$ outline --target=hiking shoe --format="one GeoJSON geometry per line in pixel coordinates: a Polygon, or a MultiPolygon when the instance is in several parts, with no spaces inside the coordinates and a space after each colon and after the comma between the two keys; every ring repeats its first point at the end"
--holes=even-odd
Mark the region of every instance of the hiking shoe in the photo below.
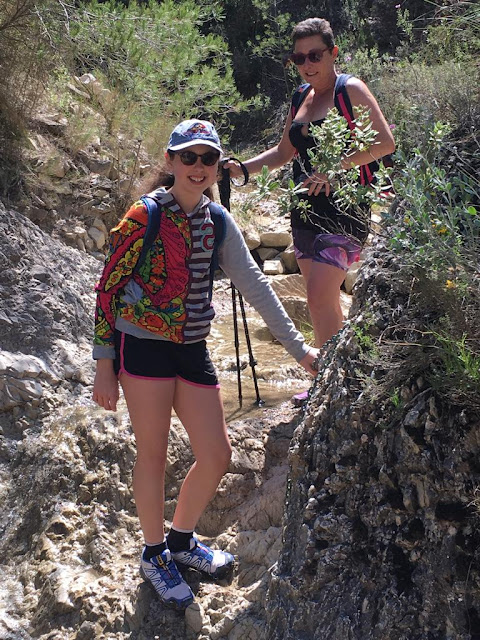
{"type": "Polygon", "coordinates": [[[226,552],[212,549],[198,541],[195,536],[190,539],[190,549],[187,551],[172,552],[172,556],[177,564],[181,567],[191,568],[204,573],[216,579],[222,579],[230,576],[233,572],[235,561],[234,556],[226,552]]]}
{"type": "Polygon", "coordinates": [[[146,560],[142,554],[140,569],[140,573],[144,579],[150,581],[162,602],[167,606],[179,610],[185,609],[194,601],[194,596],[189,586],[183,579],[175,563],[172,559],[170,551],[167,549],[160,554],[151,558],[150,560],[146,560]]]}
{"type": "Polygon", "coordinates": [[[301,407],[307,402],[309,394],[309,390],[304,391],[293,396],[291,400],[294,407],[301,407]]]}

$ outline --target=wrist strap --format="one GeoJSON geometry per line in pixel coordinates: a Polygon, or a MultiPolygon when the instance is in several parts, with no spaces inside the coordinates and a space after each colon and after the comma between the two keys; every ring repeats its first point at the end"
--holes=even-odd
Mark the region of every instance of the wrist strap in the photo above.
{"type": "Polygon", "coordinates": [[[222,164],[231,161],[237,163],[240,167],[242,171],[243,175],[243,182],[238,182],[239,178],[233,177],[230,178],[231,183],[235,186],[239,187],[240,186],[245,186],[249,181],[249,174],[248,170],[244,164],[238,159],[234,157],[225,158],[222,162],[222,164]]]}

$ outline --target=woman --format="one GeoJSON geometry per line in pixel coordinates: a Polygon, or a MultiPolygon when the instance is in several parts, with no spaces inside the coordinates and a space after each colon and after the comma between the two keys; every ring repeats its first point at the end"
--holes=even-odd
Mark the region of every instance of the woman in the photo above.
{"type": "Polygon", "coordinates": [[[207,194],[216,181],[221,149],[220,140],[211,122],[189,119],[179,124],[171,134],[166,155],[166,166],[157,173],[155,191],[134,204],[111,234],[105,266],[98,284],[93,357],[98,361],[92,398],[105,409],[116,410],[120,381],[135,435],[137,454],[133,477],[133,487],[137,510],[145,541],[141,562],[141,574],[151,582],[163,604],[183,610],[193,601],[193,594],[176,566],[191,567],[216,579],[231,574],[235,560],[231,554],[205,546],[196,539],[194,529],[228,466],[231,453],[218,381],[205,342],[214,314],[210,298],[210,268],[215,247],[216,225],[213,209],[220,209],[225,235],[218,250],[219,265],[247,299],[265,319],[272,332],[292,356],[313,375],[312,363],[317,353],[306,345],[251,256],[238,227],[228,212],[213,204],[207,194]],[[164,532],[164,487],[168,437],[173,408],[187,431],[195,459],[181,487],[171,528],[166,539],[164,532]],[[137,267],[148,228],[148,201],[155,200],[160,216],[160,226],[141,266],[137,267]]]}
{"type": "MultiPolygon", "coordinates": [[[[343,317],[340,302],[340,289],[348,269],[357,260],[368,234],[368,222],[356,212],[341,212],[336,208],[331,196],[331,188],[325,175],[311,167],[307,150],[316,144],[309,132],[309,124],[321,125],[329,110],[334,108],[339,80],[346,80],[346,99],[350,101],[355,118],[359,106],[368,108],[373,128],[377,133],[375,142],[368,150],[343,156],[340,160],[343,170],[355,165],[365,167],[373,161],[393,152],[395,146],[391,131],[375,99],[365,84],[357,78],[339,76],[335,67],[338,51],[329,22],[321,18],[310,18],[296,25],[292,33],[293,50],[288,59],[296,65],[305,84],[295,93],[280,143],[243,163],[250,173],[258,173],[265,164],[271,170],[282,166],[294,158],[294,180],[308,189],[308,195],[303,197],[310,203],[312,215],[304,216],[300,207],[292,210],[291,215],[292,234],[298,263],[306,284],[308,304],[313,325],[316,346],[320,347],[342,327],[343,317]]],[[[241,175],[238,165],[230,161],[227,165],[233,176],[241,175]]],[[[308,392],[304,392],[292,398],[297,405],[306,400],[308,392]]]]}

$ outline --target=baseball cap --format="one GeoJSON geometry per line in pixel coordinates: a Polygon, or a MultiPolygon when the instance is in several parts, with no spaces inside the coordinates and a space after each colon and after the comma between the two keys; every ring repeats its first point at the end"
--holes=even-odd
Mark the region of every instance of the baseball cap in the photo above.
{"type": "Polygon", "coordinates": [[[207,121],[195,119],[190,119],[182,122],[177,125],[172,132],[168,143],[167,150],[174,151],[178,151],[197,144],[204,144],[222,152],[222,149],[219,137],[213,125],[207,121]]]}

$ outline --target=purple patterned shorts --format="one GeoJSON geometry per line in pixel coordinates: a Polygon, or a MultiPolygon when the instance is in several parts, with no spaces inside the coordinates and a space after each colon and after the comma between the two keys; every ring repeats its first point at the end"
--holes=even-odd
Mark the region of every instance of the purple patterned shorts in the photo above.
{"type": "Polygon", "coordinates": [[[360,243],[342,235],[332,234],[316,234],[315,231],[293,228],[292,231],[296,260],[308,258],[316,262],[325,263],[343,270],[347,271],[354,262],[358,261],[363,247],[360,243]]]}

